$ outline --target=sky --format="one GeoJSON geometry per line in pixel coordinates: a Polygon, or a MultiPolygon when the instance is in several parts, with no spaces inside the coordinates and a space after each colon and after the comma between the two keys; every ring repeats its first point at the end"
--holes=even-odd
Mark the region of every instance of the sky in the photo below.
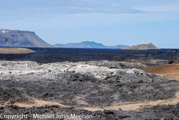
{"type": "Polygon", "coordinates": [[[101,43],[105,45],[115,45],[119,44],[128,45],[133,45],[153,42],[157,46],[161,48],[179,48],[179,0],[0,0],[0,28],[4,29],[23,30],[33,31],[44,40],[50,44],[63,43],[70,43],[86,41],[93,41],[101,43]]]}

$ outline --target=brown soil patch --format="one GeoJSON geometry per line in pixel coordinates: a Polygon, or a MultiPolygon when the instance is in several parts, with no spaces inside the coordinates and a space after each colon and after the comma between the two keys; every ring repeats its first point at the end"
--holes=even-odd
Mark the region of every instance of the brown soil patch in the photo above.
{"type": "Polygon", "coordinates": [[[136,61],[130,62],[121,61],[118,63],[130,64],[143,65],[141,63],[136,61]]]}
{"type": "Polygon", "coordinates": [[[20,107],[24,107],[29,108],[34,107],[49,106],[58,106],[62,108],[70,108],[72,107],[61,104],[57,102],[50,101],[46,101],[41,99],[31,98],[29,98],[29,101],[31,102],[18,102],[11,104],[11,102],[10,101],[6,102],[0,106],[5,106],[14,105],[20,107]]]}
{"type": "Polygon", "coordinates": [[[135,103],[133,102],[119,103],[112,106],[108,106],[103,108],[97,107],[82,107],[77,109],[84,109],[90,111],[96,111],[100,110],[98,111],[109,110],[117,110],[121,109],[125,111],[136,110],[138,110],[145,107],[149,107],[159,105],[174,105],[178,103],[179,103],[179,93],[178,91],[175,95],[175,97],[167,100],[161,100],[153,101],[137,102],[135,103]]]}
{"type": "Polygon", "coordinates": [[[179,75],[179,64],[177,63],[175,64],[171,64],[170,66],[170,64],[155,66],[148,66],[143,68],[144,71],[151,73],[158,74],[163,74],[170,75],[174,76],[172,75],[176,76],[179,75]]]}
{"type": "Polygon", "coordinates": [[[168,76],[167,76],[169,80],[179,80],[179,75],[170,75],[168,76]]]}
{"type": "MultiPolygon", "coordinates": [[[[113,110],[117,110],[121,109],[125,111],[136,110],[138,110],[145,107],[149,107],[159,105],[174,105],[178,103],[179,103],[179,92],[177,92],[174,97],[174,98],[169,99],[165,100],[150,101],[138,102],[125,102],[115,103],[115,104],[111,106],[101,107],[77,107],[74,109],[78,109],[92,111],[96,111],[113,110]]],[[[29,98],[29,101],[31,102],[17,102],[12,104],[10,101],[6,102],[3,104],[0,105],[4,107],[6,106],[13,105],[20,107],[24,107],[29,108],[33,107],[50,106],[58,106],[62,108],[73,108],[70,106],[68,106],[58,103],[59,102],[47,101],[41,99],[31,98],[29,98]]]]}
{"type": "Polygon", "coordinates": [[[128,62],[131,64],[141,65],[141,63],[136,61],[137,62],[128,62]]]}
{"type": "Polygon", "coordinates": [[[25,48],[0,48],[0,54],[23,54],[34,53],[35,51],[25,48]]]}

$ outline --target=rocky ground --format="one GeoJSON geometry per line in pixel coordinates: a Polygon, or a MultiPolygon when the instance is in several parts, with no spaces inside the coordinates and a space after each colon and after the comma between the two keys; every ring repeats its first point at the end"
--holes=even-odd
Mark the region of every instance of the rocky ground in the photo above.
{"type": "MultiPolygon", "coordinates": [[[[176,70],[178,70],[177,64],[168,60],[153,59],[149,59],[141,62],[141,60],[124,62],[125,61],[94,60],[96,61],[62,62],[41,63],[33,61],[16,61],[0,60],[0,109],[1,119],[6,119],[7,115],[21,114],[28,115],[26,119],[34,119],[33,114],[53,115],[51,114],[59,115],[69,115],[73,114],[77,115],[73,119],[83,120],[141,120],[145,119],[154,120],[168,120],[179,119],[178,112],[179,114],[179,82],[177,77],[167,77],[167,73],[164,75],[142,71],[150,69],[145,67],[150,67],[157,66],[161,64],[174,65],[176,70]]],[[[63,120],[72,120],[72,119],[63,117],[59,118],[57,117],[53,118],[45,118],[48,120],[52,119],[63,120]]],[[[20,118],[13,118],[18,120],[20,118]]]]}

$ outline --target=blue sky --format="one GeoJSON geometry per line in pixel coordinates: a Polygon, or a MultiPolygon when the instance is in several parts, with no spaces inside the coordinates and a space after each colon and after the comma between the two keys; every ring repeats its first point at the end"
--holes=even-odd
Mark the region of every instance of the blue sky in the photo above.
{"type": "Polygon", "coordinates": [[[66,43],[86,41],[94,41],[102,43],[106,45],[115,45],[117,44],[132,45],[151,42],[155,44],[161,48],[179,48],[179,0],[0,0],[0,28],[10,29],[25,30],[35,31],[41,38],[51,44],[60,43],[66,43]]]}

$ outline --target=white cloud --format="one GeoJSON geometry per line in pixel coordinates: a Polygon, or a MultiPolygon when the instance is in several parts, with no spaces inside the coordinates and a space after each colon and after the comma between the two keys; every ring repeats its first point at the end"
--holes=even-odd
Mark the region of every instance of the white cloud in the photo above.
{"type": "MultiPolygon", "coordinates": [[[[155,12],[178,12],[179,6],[179,1],[177,0],[16,0],[10,1],[4,0],[0,0],[0,11],[1,9],[0,15],[5,12],[10,12],[11,14],[18,13],[26,12],[28,15],[39,14],[53,13],[64,14],[81,14],[98,13],[109,14],[130,13],[134,13],[155,12]]],[[[19,15],[24,15],[25,17],[24,13],[19,15]]]]}
{"type": "Polygon", "coordinates": [[[40,27],[47,26],[61,26],[59,27],[68,26],[78,26],[99,25],[114,24],[138,22],[153,21],[177,20],[179,20],[179,1],[177,0],[38,0],[34,1],[30,0],[14,0],[12,3],[8,1],[4,0],[0,0],[1,4],[0,5],[0,17],[1,25],[5,25],[9,24],[8,26],[12,24],[12,26],[15,24],[20,24],[24,26],[42,26],[40,27]]]}
{"type": "Polygon", "coordinates": [[[151,6],[146,6],[135,8],[142,11],[150,12],[153,12],[158,13],[156,12],[161,13],[179,13],[179,4],[169,4],[165,5],[161,5],[155,6],[157,5],[151,6]]]}
{"type": "Polygon", "coordinates": [[[54,1],[50,1],[49,4],[56,7],[57,9],[55,10],[61,13],[70,13],[74,14],[87,13],[99,13],[110,14],[129,13],[135,13],[154,12],[178,12],[179,6],[179,1],[177,0],[52,0],[54,1]],[[58,9],[62,10],[63,11],[58,11],[58,9]]]}

